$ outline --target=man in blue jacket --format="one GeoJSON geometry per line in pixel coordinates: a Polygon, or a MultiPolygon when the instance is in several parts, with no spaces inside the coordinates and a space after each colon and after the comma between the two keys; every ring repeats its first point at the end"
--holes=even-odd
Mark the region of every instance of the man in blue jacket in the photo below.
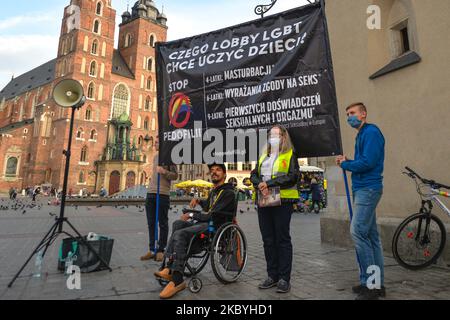
{"type": "Polygon", "coordinates": [[[353,292],[358,294],[357,300],[372,300],[385,295],[384,280],[384,266],[383,251],[376,223],[376,208],[381,198],[383,189],[383,175],[385,150],[385,140],[379,128],[375,125],[367,123],[367,109],[363,103],[358,102],[351,105],[346,109],[349,125],[358,131],[355,147],[355,160],[350,160],[345,156],[338,156],[335,161],[343,169],[352,172],[352,185],[354,208],[354,214],[351,225],[351,235],[355,245],[360,267],[360,285],[353,287],[353,292]],[[372,274],[371,266],[379,267],[380,282],[379,287],[371,289],[372,285],[367,286],[369,278],[372,274]]]}

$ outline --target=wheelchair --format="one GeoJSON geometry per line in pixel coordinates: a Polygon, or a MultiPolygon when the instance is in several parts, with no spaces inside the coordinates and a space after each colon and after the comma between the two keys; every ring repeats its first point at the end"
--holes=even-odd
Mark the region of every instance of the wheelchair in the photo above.
{"type": "MultiPolygon", "coordinates": [[[[243,232],[236,222],[236,213],[232,221],[226,222],[216,229],[210,220],[208,230],[195,234],[191,239],[187,251],[187,258],[185,263],[184,274],[185,278],[190,278],[188,285],[189,290],[193,293],[199,293],[204,285],[198,275],[205,267],[210,259],[211,264],[211,268],[217,280],[224,284],[228,284],[236,282],[242,274],[245,268],[247,261],[247,241],[243,232]]],[[[158,280],[161,286],[167,285],[168,281],[160,278],[158,280]]],[[[166,259],[165,257],[161,267],[161,270],[166,267],[166,259]]],[[[185,212],[196,212],[196,210],[186,209],[185,212]]]]}

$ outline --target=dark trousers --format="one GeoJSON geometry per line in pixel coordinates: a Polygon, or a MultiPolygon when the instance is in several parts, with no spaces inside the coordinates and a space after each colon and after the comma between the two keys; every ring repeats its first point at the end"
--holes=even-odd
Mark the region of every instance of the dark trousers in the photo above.
{"type": "Polygon", "coordinates": [[[269,277],[276,281],[282,279],[289,282],[291,274],[292,266],[293,249],[290,234],[290,223],[293,210],[293,204],[282,204],[281,206],[275,207],[258,208],[258,215],[259,225],[263,241],[265,257],[267,265],[267,272],[269,277]]]}
{"type": "Polygon", "coordinates": [[[187,250],[191,240],[195,234],[209,230],[208,229],[208,223],[195,223],[187,221],[178,220],[173,223],[172,230],[172,235],[169,241],[166,252],[166,257],[172,261],[169,266],[173,271],[177,271],[183,274],[185,264],[187,257],[187,250]]]}
{"type": "MultiPolygon", "coordinates": [[[[170,200],[169,196],[165,195],[160,195],[159,208],[159,234],[159,239],[158,241],[157,252],[164,252],[165,248],[166,248],[169,229],[168,224],[168,213],[170,205],[170,200]]],[[[150,251],[154,251],[155,245],[155,234],[156,212],[156,194],[147,194],[145,206],[149,232],[149,245],[150,251]]]]}

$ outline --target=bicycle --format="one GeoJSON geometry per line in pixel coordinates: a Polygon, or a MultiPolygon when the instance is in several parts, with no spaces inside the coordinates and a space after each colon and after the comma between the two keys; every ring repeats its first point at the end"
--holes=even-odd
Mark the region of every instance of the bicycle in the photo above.
{"type": "Polygon", "coordinates": [[[446,230],[444,224],[436,215],[432,214],[433,202],[437,204],[446,214],[450,216],[450,211],[441,200],[439,196],[450,198],[450,193],[439,190],[446,189],[450,190],[450,186],[443,185],[433,180],[424,179],[410,168],[406,167],[407,172],[402,172],[415,181],[417,191],[421,198],[422,202],[419,212],[410,216],[403,221],[396,230],[393,238],[392,249],[394,257],[399,264],[405,268],[412,270],[418,270],[429,266],[436,263],[444,249],[446,241],[446,230]]]}

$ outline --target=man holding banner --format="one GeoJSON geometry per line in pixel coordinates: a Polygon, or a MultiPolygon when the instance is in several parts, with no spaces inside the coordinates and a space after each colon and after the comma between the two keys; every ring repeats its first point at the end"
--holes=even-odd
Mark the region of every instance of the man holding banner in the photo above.
{"type": "Polygon", "coordinates": [[[357,256],[360,267],[360,285],[354,287],[353,292],[358,293],[357,300],[369,300],[376,299],[380,296],[385,296],[384,279],[384,264],[383,251],[376,223],[376,208],[382,196],[383,185],[384,153],[385,141],[383,135],[377,126],[367,123],[367,108],[363,103],[359,102],[347,107],[348,124],[358,131],[355,147],[355,160],[350,160],[345,156],[338,156],[335,162],[345,170],[352,172],[352,183],[354,207],[355,211],[351,224],[351,234],[356,247],[357,256]],[[369,283],[370,268],[376,267],[375,275],[379,277],[375,281],[375,288],[371,289],[369,283]]]}

